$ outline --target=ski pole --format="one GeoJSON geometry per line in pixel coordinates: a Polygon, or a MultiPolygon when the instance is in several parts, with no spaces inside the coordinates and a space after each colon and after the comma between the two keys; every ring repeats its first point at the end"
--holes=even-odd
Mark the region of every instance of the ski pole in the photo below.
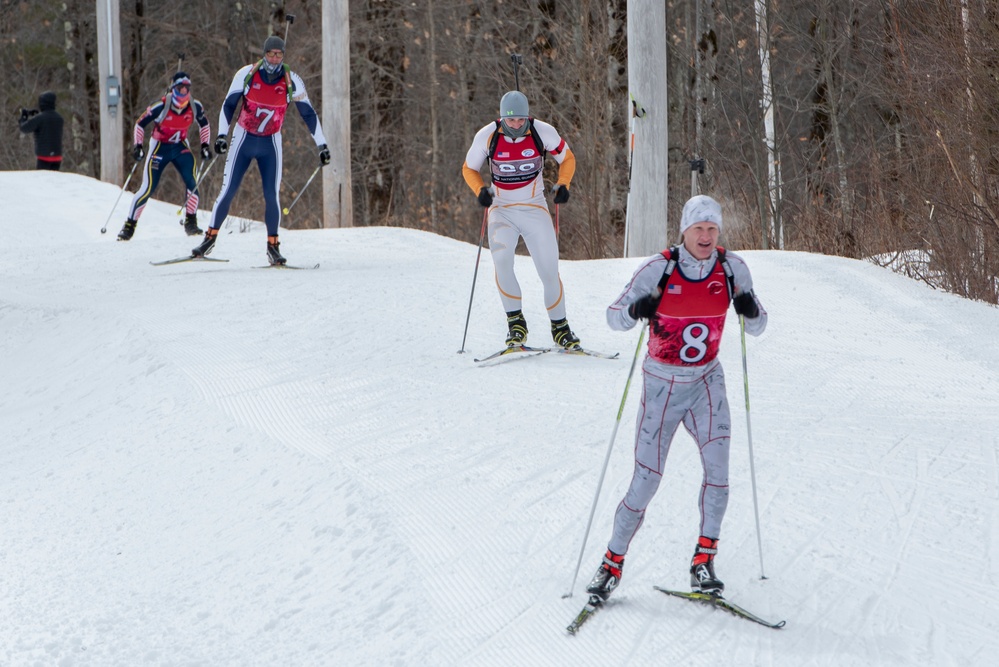
{"type": "Polygon", "coordinates": [[[285,44],[286,42],[285,48],[287,48],[287,43],[288,35],[291,25],[295,19],[295,14],[286,14],[285,18],[286,22],[286,28],[284,38],[285,44]]]}
{"type": "Polygon", "coordinates": [[[764,571],[761,533],[754,460],[751,430],[749,390],[746,345],[745,322],[744,316],[739,315],[742,349],[742,356],[747,424],[747,434],[754,508],[761,573],[760,579],[767,579],[764,571]]]}
{"type": "Polygon", "coordinates": [[[555,227],[556,239],[559,235],[559,207],[560,205],[556,202],[555,207],[556,216],[555,214],[555,227]]]}
{"type": "Polygon", "coordinates": [[[319,165],[314,171],[305,184],[293,201],[288,207],[283,208],[283,212],[286,216],[294,206],[311,183],[322,167],[324,165],[319,165]]]}
{"type": "Polygon", "coordinates": [[[207,166],[203,169],[201,173],[198,177],[195,184],[195,189],[197,189],[208,172],[217,161],[217,156],[213,156],[211,160],[209,161],[207,166]]]}
{"type": "Polygon", "coordinates": [[[630,385],[645,335],[647,325],[647,321],[642,328],[624,390],[614,426],[610,438],[602,469],[600,474],[594,499],[591,508],[583,539],[577,564],[569,590],[562,598],[572,597],[572,592],[577,579],[597,504],[612,450],[625,405],[630,385]]]}
{"type": "Polygon", "coordinates": [[[475,265],[475,269],[473,273],[473,278],[466,321],[461,348],[457,353],[461,354],[465,352],[465,345],[470,318],[470,314],[473,302],[475,285],[477,280],[477,276],[484,239],[487,226],[488,208],[484,209],[482,225],[480,233],[480,237],[475,265]]]}
{"type": "MultiPolygon", "coordinates": [[[[207,164],[204,168],[199,176],[197,177],[194,189],[197,190],[202,181],[217,160],[214,155],[211,160],[207,164]]],[[[182,206],[177,212],[179,216],[184,210],[186,206],[182,206]]]]}
{"type": "Polygon", "coordinates": [[[105,234],[107,229],[107,225],[114,213],[115,209],[131,178],[135,170],[139,163],[140,162],[136,161],[128,175],[106,221],[100,231],[101,234],[105,234]]]}

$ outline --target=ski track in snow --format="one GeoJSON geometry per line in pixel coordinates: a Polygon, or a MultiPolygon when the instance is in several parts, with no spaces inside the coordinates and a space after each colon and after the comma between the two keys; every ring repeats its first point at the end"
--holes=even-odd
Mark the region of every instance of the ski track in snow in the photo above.
{"type": "MultiPolygon", "coordinates": [[[[175,205],[151,201],[131,243],[113,242],[123,215],[112,216],[105,237],[97,232],[118,189],[70,174],[0,173],[3,189],[51,194],[15,198],[5,230],[20,261],[0,266],[0,354],[8,360],[0,396],[0,469],[4,470],[1,534],[0,665],[329,665],[571,665],[728,664],[778,666],[954,665],[986,661],[999,653],[998,562],[991,553],[999,528],[999,419],[992,405],[999,390],[999,348],[989,343],[999,322],[999,310],[932,290],[863,262],[791,252],[744,252],[771,323],[762,337],[748,339],[752,431],[763,547],[761,568],[752,503],[738,321],[730,317],[722,348],[732,412],[732,492],[717,564],[732,600],[765,618],[789,622],[778,632],[652,590],[653,585],[684,588],[698,522],[695,499],[701,481],[696,448],[683,431],[674,440],[662,485],[628,556],[623,582],[609,603],[573,638],[564,629],[585,602],[584,588],[605,549],[614,509],[630,481],[640,368],[635,372],[572,597],[565,600],[638,334],[609,331],[603,314],[639,260],[562,263],[570,321],[586,346],[623,355],[618,361],[549,355],[486,367],[471,361],[502,346],[505,324],[484,251],[464,356],[459,354],[476,247],[420,232],[379,228],[281,233],[288,261],[323,266],[309,273],[252,271],[263,259],[263,230],[222,234],[214,254],[230,263],[150,267],[147,262],[185,254],[195,242],[178,230],[175,205]],[[48,230],[42,235],[12,221],[31,219],[48,230]],[[977,576],[955,592],[955,572],[977,576]]],[[[517,257],[531,344],[550,345],[539,282],[528,257],[517,257]]]]}

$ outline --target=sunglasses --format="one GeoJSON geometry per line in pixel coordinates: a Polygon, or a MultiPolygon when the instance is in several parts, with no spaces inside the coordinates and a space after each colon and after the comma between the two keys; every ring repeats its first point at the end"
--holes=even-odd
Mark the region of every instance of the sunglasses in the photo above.
{"type": "Polygon", "coordinates": [[[190,91],[190,85],[184,84],[179,84],[174,87],[175,91],[181,94],[188,94],[190,91]]]}

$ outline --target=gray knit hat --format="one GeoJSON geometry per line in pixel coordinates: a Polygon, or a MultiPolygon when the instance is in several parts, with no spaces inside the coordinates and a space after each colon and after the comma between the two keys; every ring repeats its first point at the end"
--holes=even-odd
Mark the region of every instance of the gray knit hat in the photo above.
{"type": "Polygon", "coordinates": [[[279,50],[285,53],[285,43],[283,39],[273,34],[266,39],[263,45],[263,52],[266,53],[272,50],[279,50]]]}
{"type": "Polygon", "coordinates": [[[529,118],[529,106],[528,101],[525,95],[518,91],[509,91],[501,97],[500,108],[500,121],[503,127],[505,135],[510,138],[518,138],[525,135],[528,129],[527,123],[523,124],[520,128],[515,129],[506,124],[508,118],[529,118]]]}

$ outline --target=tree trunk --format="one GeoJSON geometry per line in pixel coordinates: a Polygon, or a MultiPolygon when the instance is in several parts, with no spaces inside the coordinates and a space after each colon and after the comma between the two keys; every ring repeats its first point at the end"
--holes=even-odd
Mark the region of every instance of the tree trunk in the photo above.
{"type": "Polygon", "coordinates": [[[782,186],[778,154],[776,146],[774,92],[771,69],[770,56],[771,45],[769,19],[768,0],[755,0],[756,19],[761,69],[761,85],[762,97],[760,105],[763,110],[765,144],[767,164],[767,186],[764,198],[768,219],[763,237],[763,247],[767,248],[771,239],[776,243],[776,248],[784,249],[784,233],[780,218],[782,186]]]}

